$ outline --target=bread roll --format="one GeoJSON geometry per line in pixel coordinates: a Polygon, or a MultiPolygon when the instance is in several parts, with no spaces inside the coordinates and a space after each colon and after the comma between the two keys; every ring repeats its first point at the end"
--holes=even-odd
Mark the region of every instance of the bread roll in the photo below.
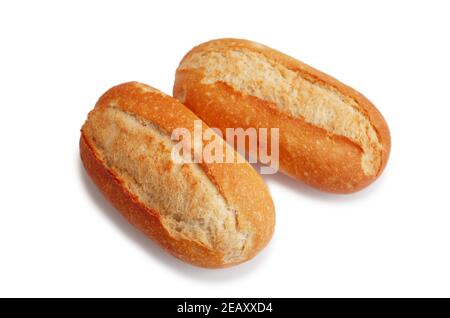
{"type": "Polygon", "coordinates": [[[333,78],[291,57],[260,44],[249,41],[236,39],[220,39],[201,44],[190,51],[183,59],[178,67],[173,91],[174,97],[178,99],[212,127],[217,127],[225,133],[225,128],[279,128],[279,160],[281,170],[291,176],[321,190],[337,193],[350,193],[360,190],[375,180],[382,172],[387,162],[390,149],[390,136],[388,126],[380,113],[369,100],[356,91],[333,78]]]}
{"type": "MultiPolygon", "coordinates": [[[[176,128],[183,127],[191,131],[197,116],[176,100],[147,85],[133,82],[113,87],[100,98],[81,130],[80,153],[86,171],[103,194],[128,221],[179,259],[201,267],[217,268],[229,266],[249,260],[269,242],[274,228],[274,207],[268,191],[262,179],[248,163],[174,163],[170,154],[176,141],[171,140],[171,133],[176,128]]],[[[224,141],[218,137],[226,148],[224,141]]]]}

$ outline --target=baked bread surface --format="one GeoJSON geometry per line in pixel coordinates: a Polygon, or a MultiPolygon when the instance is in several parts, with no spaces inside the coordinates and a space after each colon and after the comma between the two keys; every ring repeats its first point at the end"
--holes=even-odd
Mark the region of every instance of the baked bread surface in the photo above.
{"type": "Polygon", "coordinates": [[[236,39],[218,39],[199,45],[186,54],[178,67],[173,91],[174,97],[178,99],[211,126],[220,128],[224,132],[227,127],[280,128],[280,168],[286,173],[322,190],[339,193],[350,193],[361,189],[375,180],[384,169],[390,152],[390,136],[388,126],[380,113],[370,101],[358,92],[335,79],[291,57],[263,45],[251,41],[236,39]]]}
{"type": "MultiPolygon", "coordinates": [[[[80,147],[81,158],[88,173],[107,199],[134,225],[178,258],[195,265],[214,268],[234,265],[250,259],[270,241],[274,227],[274,207],[269,193],[261,178],[248,163],[176,163],[172,161],[171,154],[175,142],[170,137],[174,128],[187,128],[192,134],[196,116],[178,101],[149,86],[135,82],[116,86],[105,93],[99,100],[81,130],[80,147]]],[[[229,147],[218,136],[224,147],[229,147]]],[[[209,128],[203,124],[203,130],[209,128]]]]}

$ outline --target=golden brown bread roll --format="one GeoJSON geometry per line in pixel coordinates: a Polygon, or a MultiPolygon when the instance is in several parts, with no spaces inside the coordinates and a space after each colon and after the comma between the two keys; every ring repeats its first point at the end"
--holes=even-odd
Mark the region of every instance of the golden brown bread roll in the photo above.
{"type": "MultiPolygon", "coordinates": [[[[182,127],[192,131],[194,123],[198,118],[188,109],[176,100],[147,85],[134,82],[113,87],[100,98],[81,130],[80,151],[82,161],[89,175],[104,195],[123,215],[128,221],[175,256],[194,265],[213,268],[229,266],[243,262],[251,258],[269,242],[274,228],[274,207],[269,193],[262,179],[248,163],[174,163],[170,154],[175,144],[170,135],[174,129],[182,127]]],[[[218,137],[224,147],[228,147],[222,139],[218,137]]]]}
{"type": "Polygon", "coordinates": [[[337,193],[350,193],[360,190],[375,180],[382,172],[386,164],[390,150],[390,136],[388,126],[380,113],[369,100],[356,91],[333,78],[297,60],[275,50],[254,42],[236,39],[220,39],[201,44],[190,51],[183,59],[177,69],[173,95],[187,106],[210,126],[219,128],[224,134],[227,127],[279,128],[279,158],[281,170],[287,174],[321,190],[337,193]]]}

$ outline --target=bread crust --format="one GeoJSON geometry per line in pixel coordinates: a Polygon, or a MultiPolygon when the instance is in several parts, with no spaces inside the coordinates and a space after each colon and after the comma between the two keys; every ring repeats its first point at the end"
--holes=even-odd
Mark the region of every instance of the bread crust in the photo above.
{"type": "Polygon", "coordinates": [[[280,167],[283,172],[293,177],[321,190],[334,193],[351,193],[362,189],[374,181],[385,168],[390,152],[390,135],[388,127],[381,114],[370,101],[357,91],[343,84],[334,78],[284,54],[260,44],[245,40],[235,39],[220,39],[204,43],[194,48],[186,54],[177,70],[173,91],[173,95],[211,126],[220,128],[224,133],[226,127],[280,128],[280,167]],[[242,92],[222,81],[204,84],[205,70],[198,68],[184,67],[184,63],[196,54],[203,54],[207,52],[224,52],[230,50],[237,51],[246,50],[260,54],[272,62],[280,64],[311,82],[326,86],[355,101],[359,111],[366,117],[374,129],[381,145],[380,164],[372,175],[367,174],[362,170],[361,161],[363,153],[361,146],[345,136],[331,133],[327,130],[310,123],[300,116],[293,116],[281,110],[272,102],[242,92]]]}
{"type": "MultiPolygon", "coordinates": [[[[202,163],[198,164],[226,202],[236,210],[236,228],[249,234],[251,241],[239,257],[230,261],[225,259],[225,252],[204,244],[192,238],[176,237],[167,229],[167,224],[163,222],[161,212],[146,204],[125,184],[124,175],[108,166],[95,143],[95,135],[88,126],[93,112],[102,112],[112,105],[117,108],[155,125],[170,137],[172,130],[176,128],[183,127],[193,132],[192,122],[199,119],[190,110],[174,99],[146,85],[134,82],[119,85],[106,92],[99,100],[81,130],[80,147],[80,155],[86,171],[103,194],[128,221],[161,246],[179,259],[198,266],[210,268],[218,268],[230,266],[249,260],[268,244],[273,233],[275,219],[273,203],[267,188],[261,178],[248,163],[202,163]]],[[[160,186],[159,191],[174,191],[160,186]]],[[[196,191],[195,186],[188,191],[196,191]]],[[[209,128],[205,124],[203,129],[209,128]]]]}

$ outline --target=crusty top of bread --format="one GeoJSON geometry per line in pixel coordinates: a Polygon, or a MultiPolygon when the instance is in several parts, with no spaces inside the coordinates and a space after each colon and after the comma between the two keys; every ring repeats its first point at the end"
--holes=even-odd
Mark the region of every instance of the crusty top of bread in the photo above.
{"type": "Polygon", "coordinates": [[[335,135],[346,137],[362,149],[361,166],[364,173],[369,176],[374,176],[379,174],[385,162],[389,146],[385,144],[383,139],[389,139],[387,128],[381,115],[369,101],[360,94],[331,77],[314,69],[313,68],[282,53],[255,42],[236,39],[221,39],[208,42],[200,45],[189,52],[180,63],[179,70],[188,69],[202,69],[203,75],[202,84],[226,83],[241,93],[256,97],[269,102],[281,111],[295,118],[300,118],[335,135]]]}
{"type": "Polygon", "coordinates": [[[82,133],[109,170],[120,179],[129,192],[140,202],[159,215],[162,223],[172,238],[187,240],[222,253],[224,264],[238,263],[252,256],[267,243],[272,234],[274,221],[273,206],[270,196],[260,177],[248,163],[220,164],[177,164],[172,161],[171,154],[174,143],[169,137],[173,129],[183,127],[192,130],[194,121],[199,119],[183,105],[174,99],[147,85],[134,82],[120,85],[110,90],[101,97],[82,129],[82,133]],[[255,201],[249,203],[249,197],[255,201]]]}

